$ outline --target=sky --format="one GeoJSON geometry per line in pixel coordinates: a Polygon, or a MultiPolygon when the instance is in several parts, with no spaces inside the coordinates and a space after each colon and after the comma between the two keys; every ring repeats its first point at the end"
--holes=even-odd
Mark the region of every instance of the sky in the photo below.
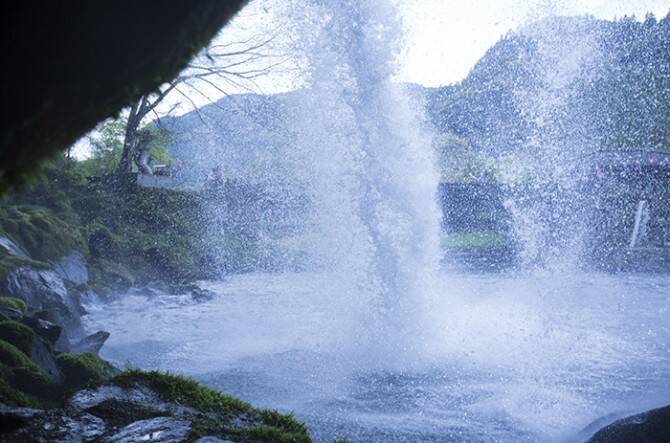
{"type": "Polygon", "coordinates": [[[454,83],[463,79],[474,65],[501,36],[525,23],[550,15],[591,15],[603,19],[612,19],[634,14],[639,18],[643,18],[647,12],[652,12],[659,18],[665,16],[670,10],[670,0],[568,0],[562,1],[528,0],[406,0],[399,2],[405,25],[406,39],[405,53],[400,61],[399,79],[429,86],[437,86],[454,83]]]}
{"type": "MultiPolygon", "coordinates": [[[[603,19],[613,19],[633,14],[640,20],[650,11],[659,18],[665,16],[670,10],[670,0],[388,0],[396,3],[403,22],[404,34],[403,49],[398,59],[397,80],[431,86],[452,84],[464,79],[475,64],[500,37],[522,25],[550,15],[590,15],[603,19]]],[[[289,0],[252,0],[250,4],[223,30],[215,40],[214,44],[226,44],[236,41],[244,41],[250,37],[267,34],[267,30],[276,28],[277,18],[276,5],[281,5],[289,0]]],[[[272,74],[257,79],[253,85],[247,85],[249,91],[232,85],[223,85],[223,89],[232,94],[244,92],[269,93],[283,92],[296,86],[295,74],[287,73],[280,69],[275,69],[272,74]]],[[[217,89],[204,87],[205,96],[193,91],[189,94],[198,106],[205,105],[224,96],[217,89]]],[[[77,157],[86,158],[91,150],[84,138],[75,147],[74,152],[77,157]]],[[[164,109],[172,108],[177,101],[184,101],[177,93],[172,98],[164,102],[164,109]]],[[[191,111],[192,105],[184,103],[174,111],[175,115],[191,111]]]]}

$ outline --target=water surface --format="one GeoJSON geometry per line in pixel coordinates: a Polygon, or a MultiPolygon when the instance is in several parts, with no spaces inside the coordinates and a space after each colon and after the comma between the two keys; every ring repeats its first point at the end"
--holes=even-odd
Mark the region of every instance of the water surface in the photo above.
{"type": "Polygon", "coordinates": [[[185,296],[148,297],[128,294],[110,305],[90,307],[89,329],[106,329],[112,334],[101,355],[121,364],[187,374],[257,405],[293,412],[308,424],[317,441],[331,441],[335,437],[347,437],[351,442],[390,441],[579,441],[579,431],[597,419],[670,402],[670,369],[668,348],[670,341],[670,276],[563,273],[546,272],[533,274],[445,275],[424,327],[432,334],[409,337],[396,347],[380,338],[370,337],[365,327],[365,312],[348,312],[342,301],[352,297],[338,294],[335,277],[327,274],[250,274],[231,277],[225,281],[204,283],[217,296],[200,304],[185,296]]]}

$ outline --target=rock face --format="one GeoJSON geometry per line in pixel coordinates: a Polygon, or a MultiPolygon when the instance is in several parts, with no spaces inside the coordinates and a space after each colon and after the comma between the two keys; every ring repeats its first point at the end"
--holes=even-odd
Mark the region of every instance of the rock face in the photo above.
{"type": "Polygon", "coordinates": [[[62,279],[70,282],[76,285],[80,285],[88,283],[89,277],[85,258],[79,251],[75,251],[70,254],[52,263],[54,270],[62,279]]]}
{"type": "Polygon", "coordinates": [[[213,442],[238,441],[289,441],[298,443],[311,441],[305,427],[291,418],[271,411],[257,410],[238,400],[221,395],[187,379],[156,373],[130,372],[117,377],[112,381],[94,388],[81,390],[73,395],[62,408],[48,410],[0,406],[0,423],[5,433],[0,433],[0,442],[29,441],[59,441],[131,443],[145,441],[164,443],[190,441],[213,442]]]}
{"type": "Polygon", "coordinates": [[[84,312],[77,298],[68,290],[62,277],[55,270],[45,270],[22,267],[11,272],[7,277],[7,288],[9,295],[19,298],[25,301],[32,310],[39,311],[49,311],[54,317],[54,322],[63,325],[68,338],[78,338],[82,333],[81,316],[84,312]]]}
{"type": "Polygon", "coordinates": [[[588,441],[588,443],[655,443],[663,443],[670,442],[670,406],[655,409],[618,420],[603,428],[596,432],[588,441]]]}

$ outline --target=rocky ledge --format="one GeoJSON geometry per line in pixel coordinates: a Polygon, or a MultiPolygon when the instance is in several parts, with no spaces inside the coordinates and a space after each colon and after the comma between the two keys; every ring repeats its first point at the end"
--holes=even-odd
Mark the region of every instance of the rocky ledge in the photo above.
{"type": "Polygon", "coordinates": [[[311,440],[305,427],[290,416],[267,410],[254,409],[249,404],[209,389],[190,379],[156,372],[143,372],[134,370],[122,373],[105,382],[78,391],[67,398],[63,405],[52,409],[0,406],[0,423],[5,432],[0,438],[2,442],[26,441],[129,442],[221,442],[225,441],[242,442],[307,442],[311,440]]]}

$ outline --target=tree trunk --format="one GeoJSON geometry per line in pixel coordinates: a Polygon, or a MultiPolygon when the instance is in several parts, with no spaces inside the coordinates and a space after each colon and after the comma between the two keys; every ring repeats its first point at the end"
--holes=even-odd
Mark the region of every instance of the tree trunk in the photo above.
{"type": "Polygon", "coordinates": [[[124,137],[123,149],[118,167],[118,173],[121,174],[131,173],[132,169],[134,152],[139,124],[141,119],[138,114],[140,102],[134,102],[131,106],[130,112],[129,114],[124,137]]]}

